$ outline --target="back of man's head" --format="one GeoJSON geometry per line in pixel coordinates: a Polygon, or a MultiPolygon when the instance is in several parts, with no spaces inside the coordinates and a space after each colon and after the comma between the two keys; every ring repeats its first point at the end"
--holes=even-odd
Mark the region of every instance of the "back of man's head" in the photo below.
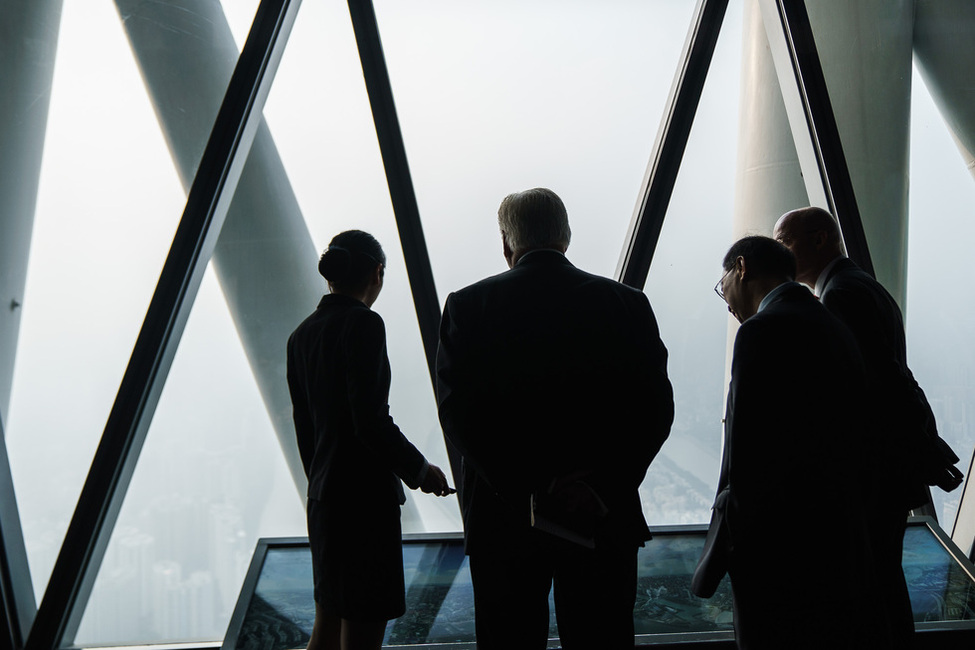
{"type": "Polygon", "coordinates": [[[552,248],[564,251],[568,247],[571,236],[566,209],[561,199],[551,190],[544,188],[535,188],[509,195],[502,201],[498,213],[499,227],[511,251],[517,254],[522,254],[531,250],[546,248],[552,248]]]}
{"type": "Polygon", "coordinates": [[[723,262],[723,269],[727,272],[732,270],[735,266],[736,260],[740,257],[745,260],[749,272],[759,277],[777,280],[794,280],[796,276],[796,260],[791,251],[778,241],[764,236],[747,236],[734,243],[725,255],[723,262]]]}
{"type": "Polygon", "coordinates": [[[796,255],[798,266],[798,280],[813,284],[820,272],[834,259],[843,253],[842,237],[837,222],[830,213],[820,207],[810,206],[790,211],[780,217],[773,228],[773,237],[788,247],[796,255]]]}

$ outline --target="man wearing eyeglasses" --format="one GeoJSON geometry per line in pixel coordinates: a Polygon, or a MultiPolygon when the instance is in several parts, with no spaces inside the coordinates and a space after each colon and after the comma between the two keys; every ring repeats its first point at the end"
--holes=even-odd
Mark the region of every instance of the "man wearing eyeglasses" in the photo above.
{"type": "Polygon", "coordinates": [[[694,577],[693,590],[708,598],[726,572],[731,576],[736,640],[741,649],[885,648],[886,630],[878,625],[869,591],[872,572],[865,527],[859,515],[866,444],[862,420],[865,379],[863,364],[852,336],[795,278],[795,258],[785,246],[769,238],[753,236],[738,240],[723,259],[724,274],[715,289],[740,324],[735,341],[725,423],[725,442],[718,491],[706,547],[694,577]]]}

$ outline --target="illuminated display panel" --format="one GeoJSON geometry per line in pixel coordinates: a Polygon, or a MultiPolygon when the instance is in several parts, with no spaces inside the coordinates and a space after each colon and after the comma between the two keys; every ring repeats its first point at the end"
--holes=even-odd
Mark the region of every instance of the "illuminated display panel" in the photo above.
{"type": "MultiPolygon", "coordinates": [[[[634,615],[637,638],[643,635],[665,635],[674,642],[727,638],[732,629],[732,601],[730,583],[725,577],[712,599],[702,599],[690,594],[690,580],[704,544],[705,526],[676,526],[654,531],[654,538],[639,552],[637,598],[634,615]]],[[[314,619],[310,555],[305,539],[262,540],[256,551],[222,650],[283,650],[306,645],[314,619]]],[[[473,593],[461,536],[426,536],[404,540],[407,614],[387,624],[384,646],[465,643],[474,642],[473,593]]],[[[904,566],[919,632],[928,624],[954,622],[975,630],[975,569],[937,528],[924,519],[916,519],[909,525],[904,547],[904,566]]],[[[557,639],[554,605],[550,597],[550,639],[557,639]]],[[[802,589],[802,579],[796,580],[796,589],[802,589]]]]}

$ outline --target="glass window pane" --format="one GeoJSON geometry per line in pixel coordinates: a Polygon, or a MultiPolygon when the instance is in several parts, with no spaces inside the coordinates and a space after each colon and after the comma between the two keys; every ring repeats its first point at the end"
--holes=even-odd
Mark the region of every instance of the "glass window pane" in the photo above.
{"type": "MultiPolygon", "coordinates": [[[[384,288],[373,309],[384,318],[392,376],[389,411],[400,428],[431,462],[449,472],[446,452],[410,289],[349,14],[344,3],[304,3],[267,102],[265,114],[317,253],[306,262],[310,269],[317,268],[317,256],[336,233],[352,228],[368,231],[380,241],[387,255],[384,288]]],[[[408,490],[402,518],[404,532],[461,530],[461,522],[456,497],[441,499],[408,490]]],[[[314,310],[326,283],[313,271],[319,284],[301,308],[302,318],[314,310]]],[[[427,238],[434,229],[426,221],[427,238]]]]}
{"type": "Polygon", "coordinates": [[[208,272],[193,308],[154,417],[77,638],[77,644],[103,645],[215,640],[223,637],[257,539],[269,535],[305,535],[304,501],[291,478],[219,286],[212,272],[208,272]]]}
{"type": "Polygon", "coordinates": [[[183,207],[185,199],[116,11],[110,3],[68,3],[64,3],[12,394],[6,435],[36,596],[41,598],[113,401],[183,207]]]}
{"type": "Polygon", "coordinates": [[[711,289],[721,276],[721,261],[731,242],[738,125],[736,111],[728,107],[738,107],[742,21],[741,2],[730,2],[648,278],[646,290],[657,316],[663,340],[669,351],[669,371],[675,394],[675,419],[670,437],[654,462],[640,491],[650,524],[699,523],[708,522],[720,466],[724,396],[726,388],[725,363],[730,321],[726,306],[711,289]]]}
{"type": "MultiPolygon", "coordinates": [[[[560,193],[567,206],[574,237],[567,256],[583,269],[613,277],[692,13],[692,4],[652,3],[499,3],[459,4],[443,2],[396,3],[378,2],[377,13],[440,298],[454,290],[505,269],[496,217],[498,204],[507,193],[544,185],[560,193]]],[[[697,488],[703,497],[674,496],[665,512],[649,506],[652,523],[705,520],[714,482],[707,477],[697,488]]],[[[666,345],[683,334],[679,299],[658,305],[649,290],[659,320],[670,318],[663,334],[666,345]]],[[[698,400],[706,402],[696,380],[701,368],[686,369],[687,408],[700,412],[698,400]]],[[[674,485],[673,474],[687,472],[664,453],[649,472],[674,485]]],[[[732,62],[729,88],[737,77],[737,43],[730,43],[720,55],[732,62]]],[[[719,408],[724,353],[718,348],[715,380],[719,408]]],[[[728,105],[726,96],[713,102],[719,117],[728,105]]],[[[686,341],[689,351],[700,356],[698,342],[686,341]]],[[[684,422],[704,415],[683,411],[684,422]]],[[[671,372],[684,361],[671,355],[671,372]]],[[[732,157],[727,168],[729,183],[734,173],[732,157]]],[[[709,153],[701,164],[716,165],[709,153]]],[[[697,232],[702,225],[693,223],[688,233],[697,232]]],[[[718,315],[717,328],[725,321],[718,315]]]]}
{"type": "MultiPolygon", "coordinates": [[[[193,29],[204,30],[203,48],[219,44],[219,22],[169,3],[128,3],[64,4],[10,415],[6,432],[36,596],[40,600],[142,322],[185,202],[183,183],[190,183],[224,90],[210,78],[205,92],[180,87],[182,95],[146,71],[147,62],[204,67],[199,50],[152,37],[151,30],[193,39],[193,29]],[[196,99],[206,94],[208,111],[182,101],[196,99]]],[[[211,537],[237,533],[235,515],[206,509],[211,503],[233,504],[232,498],[186,495],[192,481],[185,473],[140,492],[138,472],[92,596],[96,614],[82,623],[81,638],[92,643],[159,640],[166,634],[158,620],[179,619],[180,602],[159,587],[217,591],[220,586],[171,549],[189,547],[178,538],[184,529],[211,537]],[[181,579],[165,561],[183,561],[181,579]]],[[[173,468],[187,471],[186,447],[155,454],[139,466],[141,473],[156,477],[173,468]]],[[[199,457],[209,462],[196,478],[205,478],[212,490],[230,490],[233,486],[213,467],[221,463],[210,456],[199,457]]],[[[218,62],[205,58],[210,71],[229,80],[237,54],[231,45],[218,62]]],[[[160,425],[200,434],[188,424],[207,415],[189,411],[170,421],[163,413],[160,425]]],[[[244,409],[237,403],[221,429],[228,434],[246,432],[240,421],[244,409]]],[[[242,554],[227,553],[213,563],[246,564],[249,547],[242,554]]],[[[200,603],[201,616],[220,608],[216,598],[200,603]]],[[[210,626],[204,638],[219,638],[226,619],[210,626]]],[[[213,551],[220,544],[193,539],[193,548],[213,551]]],[[[233,330],[228,328],[220,337],[234,343],[233,330]]],[[[232,603],[236,587],[222,597],[232,603]]],[[[300,501],[289,492],[300,517],[300,501]]],[[[234,43],[227,28],[223,43],[234,43]]],[[[254,449],[260,459],[270,454],[254,449]]],[[[253,15],[257,0],[248,3],[253,15]]]]}
{"type": "Polygon", "coordinates": [[[646,2],[457,2],[427,0],[410,3],[379,1],[376,10],[440,296],[505,269],[496,219],[498,205],[507,194],[536,186],[548,187],[564,198],[574,236],[567,256],[582,269],[613,276],[693,8],[692,3],[646,2]]]}
{"type": "MultiPolygon", "coordinates": [[[[911,131],[911,178],[906,320],[909,364],[934,410],[939,432],[961,458],[958,467],[966,473],[975,445],[975,430],[968,419],[974,408],[975,378],[970,369],[975,366],[975,350],[970,333],[975,330],[975,296],[970,290],[962,261],[970,257],[970,244],[975,238],[975,223],[968,216],[975,201],[975,184],[945,124],[919,75],[915,72],[913,83],[911,131]]],[[[948,494],[934,486],[932,494],[939,522],[948,532],[952,528],[962,488],[948,494]]]]}

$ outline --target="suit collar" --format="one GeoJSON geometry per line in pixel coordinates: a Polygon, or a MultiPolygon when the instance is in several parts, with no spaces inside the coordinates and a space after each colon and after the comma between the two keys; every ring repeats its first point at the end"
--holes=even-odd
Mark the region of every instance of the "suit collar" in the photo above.
{"type": "Polygon", "coordinates": [[[797,288],[808,292],[799,282],[790,281],[784,282],[773,289],[763,298],[758,307],[757,313],[759,313],[770,305],[789,297],[789,294],[797,288]]]}
{"type": "Polygon", "coordinates": [[[536,249],[523,254],[514,265],[515,268],[525,266],[540,264],[562,264],[572,266],[572,265],[563,253],[554,249],[536,249]]]}
{"type": "Polygon", "coordinates": [[[854,262],[847,257],[841,255],[827,265],[821,273],[817,281],[814,291],[816,295],[821,297],[830,281],[835,275],[838,272],[852,268],[858,268],[854,262]]]}
{"type": "Polygon", "coordinates": [[[318,305],[319,309],[329,305],[336,305],[359,306],[365,307],[364,303],[354,298],[342,294],[332,293],[326,293],[321,299],[318,305]]]}

